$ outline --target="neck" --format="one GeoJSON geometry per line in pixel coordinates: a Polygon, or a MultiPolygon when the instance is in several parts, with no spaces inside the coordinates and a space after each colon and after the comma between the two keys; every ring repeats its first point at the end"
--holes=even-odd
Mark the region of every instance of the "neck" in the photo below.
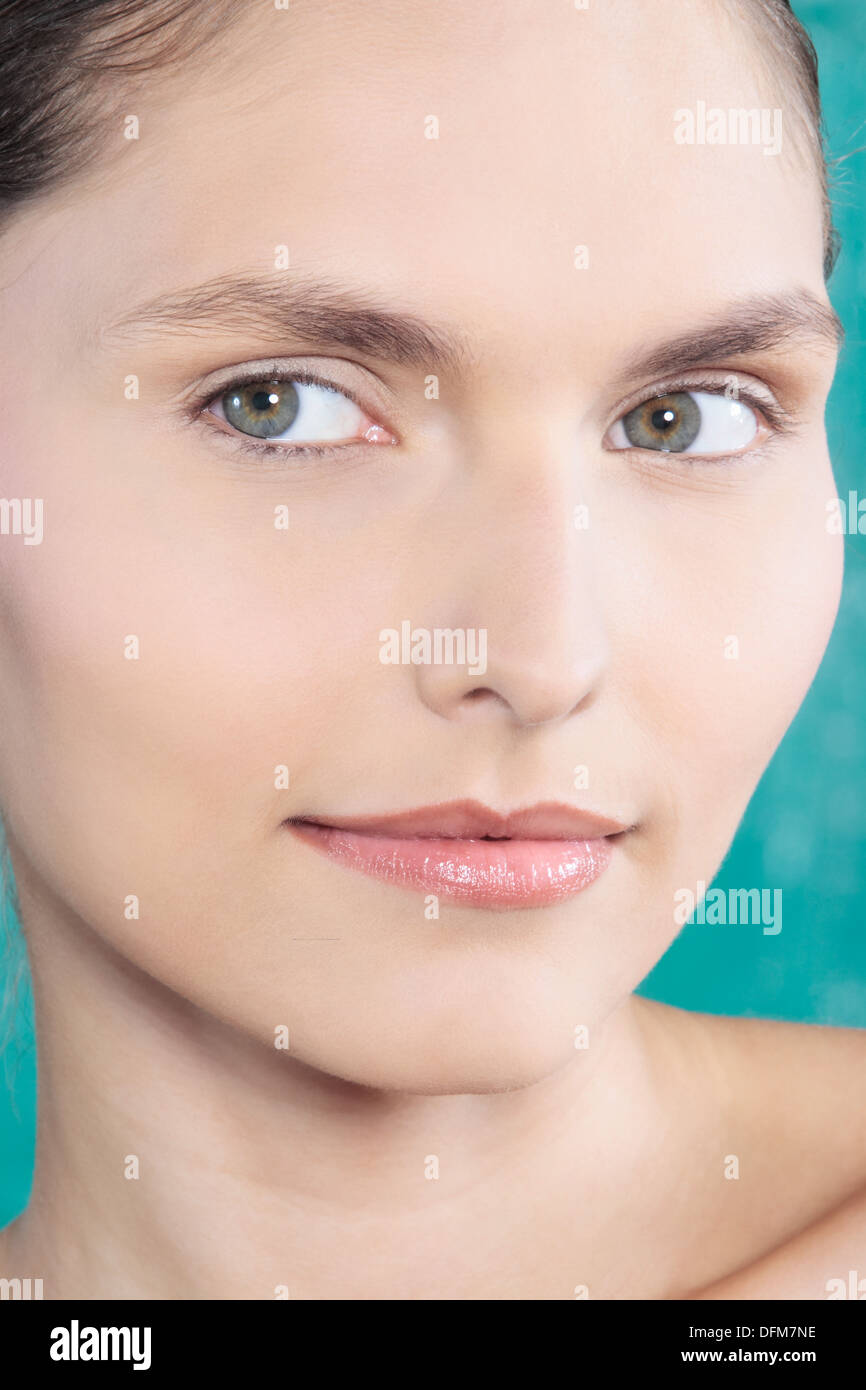
{"type": "MultiPolygon", "coordinates": [[[[559,1242],[563,1195],[575,1209],[573,1241],[632,1186],[635,1164],[661,1110],[637,1000],[628,999],[562,1069],[523,1089],[496,1094],[443,1096],[379,1092],[328,1076],[204,1013],[121,957],[90,929],[33,893],[21,895],[33,966],[39,1057],[39,1124],[33,1194],[27,1211],[9,1231],[6,1262],[43,1278],[46,1298],[439,1298],[495,1296],[505,1231],[512,1244],[550,1222],[551,1238],[559,1242]]],[[[513,1287],[514,1254],[500,1287],[513,1287]]]]}

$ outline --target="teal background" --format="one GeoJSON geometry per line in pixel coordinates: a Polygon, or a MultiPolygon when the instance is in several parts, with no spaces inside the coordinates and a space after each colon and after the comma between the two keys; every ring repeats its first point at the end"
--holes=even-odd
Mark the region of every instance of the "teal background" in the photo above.
{"type": "MultiPolygon", "coordinates": [[[[758,788],[715,884],[721,887],[781,887],[783,894],[783,929],[778,936],[763,936],[760,927],[687,925],[639,991],[672,1004],[710,1012],[866,1027],[866,858],[862,853],[866,835],[866,728],[862,715],[866,700],[866,536],[846,536],[846,577],[840,614],[825,661],[800,712],[758,788]]],[[[828,431],[840,498],[853,488],[866,498],[863,457],[866,434],[866,352],[864,348],[864,186],[866,182],[866,105],[857,69],[866,45],[866,0],[805,0],[796,7],[818,50],[829,155],[839,162],[833,176],[835,218],[843,248],[830,284],[831,297],[848,331],[828,410],[828,431]]],[[[27,1203],[33,1154],[36,1068],[30,992],[25,978],[0,1068],[0,1228],[27,1203]]],[[[14,944],[2,962],[11,979],[18,954],[15,923],[10,924],[14,944]]]]}

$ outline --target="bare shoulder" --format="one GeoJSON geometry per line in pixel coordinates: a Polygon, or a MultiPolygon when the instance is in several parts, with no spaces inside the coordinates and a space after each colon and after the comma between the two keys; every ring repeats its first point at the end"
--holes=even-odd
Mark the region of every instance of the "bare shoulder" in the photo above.
{"type": "Polygon", "coordinates": [[[11,1227],[8,1226],[0,1231],[0,1279],[11,1277],[10,1272],[11,1251],[10,1244],[10,1237],[11,1227]]]}
{"type": "Polygon", "coordinates": [[[819,1161],[825,1174],[850,1192],[860,1183],[866,1185],[866,1029],[835,1027],[757,1019],[696,1015],[696,1028],[702,1035],[704,1048],[717,1049],[728,1084],[733,1113],[748,1136],[758,1135],[778,1164],[786,1150],[792,1156],[798,1148],[797,1167],[803,1168],[809,1155],[819,1161]]]}
{"type": "Polygon", "coordinates": [[[699,1300],[866,1300],[866,1190],[866,1185],[848,1200],[760,1259],[694,1295],[699,1300]]]}
{"type": "Polygon", "coordinates": [[[723,1275],[689,1296],[704,1298],[808,1298],[851,1297],[849,1289],[863,1281],[861,1296],[866,1297],[866,1030],[697,1014],[654,1003],[645,1013],[649,1027],[664,1034],[666,1052],[675,1059],[690,1094],[698,1098],[701,1123],[719,1122],[715,1132],[723,1142],[726,1180],[717,1211],[723,1223],[743,1226],[752,1237],[723,1275]]]}
{"type": "Polygon", "coordinates": [[[814,1153],[827,1151],[841,1171],[849,1171],[853,1186],[859,1176],[866,1185],[866,1028],[837,1027],[715,1015],[689,1011],[641,999],[641,1010],[654,1032],[667,1035],[664,1046],[670,1059],[677,1058],[683,1073],[709,1091],[714,1103],[727,1115],[733,1128],[748,1138],[757,1136],[774,1155],[797,1142],[811,1143],[814,1153]]]}
{"type": "MultiPolygon", "coordinates": [[[[0,1231],[0,1279],[13,1280],[24,1278],[30,1271],[22,1267],[27,1263],[26,1256],[22,1256],[22,1245],[21,1238],[22,1216],[19,1216],[0,1231]]],[[[2,1296],[6,1296],[4,1284],[2,1296]]]]}

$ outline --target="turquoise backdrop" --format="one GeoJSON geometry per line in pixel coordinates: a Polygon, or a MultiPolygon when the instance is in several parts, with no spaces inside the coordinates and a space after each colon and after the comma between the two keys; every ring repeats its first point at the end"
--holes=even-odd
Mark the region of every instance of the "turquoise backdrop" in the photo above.
{"type": "MultiPolygon", "coordinates": [[[[715,884],[723,888],[770,885],[783,889],[783,930],[767,936],[756,926],[687,926],[642,986],[641,993],[676,1005],[713,1012],[866,1027],[866,788],[866,728],[862,715],[866,702],[866,535],[846,536],[846,576],[841,611],[827,656],[803,707],[759,786],[715,884]]],[[[863,456],[866,433],[866,350],[864,346],[864,189],[866,185],[866,105],[861,67],[866,44],[866,0],[804,0],[796,6],[818,49],[829,151],[838,164],[834,175],[834,216],[844,244],[829,290],[848,333],[829,406],[828,427],[840,498],[853,489],[866,498],[863,456]]],[[[30,996],[25,985],[0,1069],[0,1228],[26,1204],[31,1178],[34,1136],[35,1064],[30,996]]]]}

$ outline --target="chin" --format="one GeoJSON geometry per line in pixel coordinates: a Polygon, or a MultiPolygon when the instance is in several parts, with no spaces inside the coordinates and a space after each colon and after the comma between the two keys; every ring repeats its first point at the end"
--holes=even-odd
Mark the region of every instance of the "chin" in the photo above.
{"type": "Polygon", "coordinates": [[[519,1015],[504,1021],[498,1011],[495,1022],[486,1024],[476,1016],[450,1022],[447,1032],[440,1032],[433,1021],[427,1028],[416,1018],[412,1027],[402,1024],[399,1037],[389,1035],[369,1036],[342,1051],[342,1055],[297,1055],[300,1060],[343,1081],[383,1092],[424,1095],[496,1094],[528,1088],[559,1070],[571,1060],[586,1055],[574,1049],[573,1024],[565,1020],[561,1028],[552,1026],[549,1018],[532,1030],[519,1015]]]}

